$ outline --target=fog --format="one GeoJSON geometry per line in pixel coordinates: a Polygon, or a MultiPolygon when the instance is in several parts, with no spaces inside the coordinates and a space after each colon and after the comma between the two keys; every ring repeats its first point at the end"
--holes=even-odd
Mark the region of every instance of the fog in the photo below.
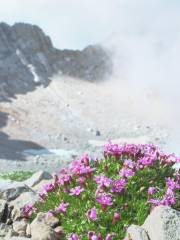
{"type": "Polygon", "coordinates": [[[172,142],[176,145],[173,150],[177,151],[177,147],[180,143],[180,130],[179,126],[180,118],[180,110],[179,106],[180,100],[180,30],[180,2],[176,0],[169,1],[165,0],[141,0],[137,1],[131,0],[101,0],[97,1],[93,0],[42,0],[38,1],[30,0],[7,0],[1,2],[0,16],[2,21],[6,21],[12,24],[17,21],[21,21],[28,22],[40,25],[46,33],[50,35],[56,47],[63,48],[77,48],[81,49],[89,44],[97,43],[101,43],[107,47],[112,52],[114,65],[114,75],[110,80],[101,84],[105,91],[111,93],[111,98],[110,103],[115,112],[121,114],[121,104],[123,104],[123,99],[130,98],[134,108],[127,107],[132,115],[143,121],[155,122],[164,127],[172,134],[172,142]]]}

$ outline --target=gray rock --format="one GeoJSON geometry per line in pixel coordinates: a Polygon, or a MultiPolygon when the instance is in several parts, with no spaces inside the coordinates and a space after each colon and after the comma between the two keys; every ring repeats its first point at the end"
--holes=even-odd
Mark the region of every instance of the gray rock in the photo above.
{"type": "Polygon", "coordinates": [[[173,208],[162,206],[160,206],[155,208],[147,218],[144,223],[142,227],[146,230],[149,236],[150,240],[180,240],[180,212],[172,209],[173,208]]]}
{"type": "Polygon", "coordinates": [[[55,227],[58,225],[59,221],[57,218],[53,217],[47,217],[47,214],[41,213],[39,213],[36,218],[35,218],[31,224],[31,235],[33,240],[56,240],[56,239],[58,240],[59,238],[57,234],[53,228],[54,227],[55,227]]]}
{"type": "MultiPolygon", "coordinates": [[[[22,237],[18,236],[14,236],[10,238],[8,239],[12,240],[30,240],[31,238],[22,237]]],[[[9,240],[7,239],[9,238],[4,238],[7,240],[9,240]]]]}
{"type": "Polygon", "coordinates": [[[30,177],[32,178],[30,178],[25,181],[24,180],[24,184],[28,186],[29,187],[33,187],[38,184],[43,180],[47,180],[52,179],[52,175],[50,173],[43,171],[39,171],[35,173],[30,177]]]}
{"type": "Polygon", "coordinates": [[[8,233],[8,232],[12,230],[12,226],[8,225],[7,225],[4,223],[0,223],[0,237],[5,237],[8,233]]]}
{"type": "Polygon", "coordinates": [[[29,222],[25,219],[20,219],[22,220],[13,222],[13,230],[17,233],[19,234],[17,235],[24,236],[26,235],[26,231],[28,223],[29,222]]]}
{"type": "Polygon", "coordinates": [[[7,204],[7,202],[5,200],[1,199],[0,200],[0,222],[1,222],[4,216],[5,211],[7,204]]]}
{"type": "Polygon", "coordinates": [[[146,232],[142,227],[135,225],[131,225],[127,230],[127,235],[124,240],[149,240],[149,238],[146,232]]]}
{"type": "Polygon", "coordinates": [[[23,193],[18,197],[14,200],[9,203],[10,205],[11,206],[15,206],[13,207],[18,208],[20,209],[24,207],[26,205],[32,204],[33,205],[37,200],[38,202],[38,195],[34,192],[25,192],[23,193]]]}
{"type": "Polygon", "coordinates": [[[16,199],[21,193],[25,192],[32,191],[30,188],[23,183],[19,182],[15,182],[7,180],[1,180],[0,183],[0,198],[10,201],[16,199]]]}

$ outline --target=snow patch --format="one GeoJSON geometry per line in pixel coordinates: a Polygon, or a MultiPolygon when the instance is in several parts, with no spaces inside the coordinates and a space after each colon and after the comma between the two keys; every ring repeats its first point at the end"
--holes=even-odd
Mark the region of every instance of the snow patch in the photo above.
{"type": "Polygon", "coordinates": [[[29,69],[34,78],[35,79],[33,79],[35,83],[39,83],[40,81],[40,79],[37,73],[36,72],[35,67],[31,64],[28,63],[28,62],[25,58],[22,53],[19,49],[16,49],[16,54],[20,59],[23,65],[27,66],[29,69]]]}

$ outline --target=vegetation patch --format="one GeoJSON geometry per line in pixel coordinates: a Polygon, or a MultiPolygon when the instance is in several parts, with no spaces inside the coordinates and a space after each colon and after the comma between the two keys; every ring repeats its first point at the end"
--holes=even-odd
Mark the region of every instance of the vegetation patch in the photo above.
{"type": "Polygon", "coordinates": [[[134,145],[130,144],[122,145],[108,143],[104,148],[104,155],[103,159],[92,159],[86,154],[80,159],[72,162],[69,168],[60,171],[60,175],[55,177],[53,182],[44,186],[39,193],[40,200],[33,206],[28,205],[22,211],[23,216],[31,219],[35,218],[38,212],[43,212],[47,213],[47,217],[55,216],[59,219],[59,223],[63,230],[63,235],[60,239],[79,240],[100,240],[123,239],[128,226],[132,224],[141,225],[155,206],[162,205],[171,206],[176,209],[180,210],[180,173],[172,168],[175,163],[179,163],[180,159],[172,154],[165,154],[159,150],[156,146],[150,144],[142,145],[134,145]]]}
{"type": "Polygon", "coordinates": [[[13,171],[15,172],[7,173],[2,173],[0,174],[0,178],[3,179],[15,181],[19,181],[20,182],[26,180],[32,176],[34,172],[30,171],[13,171]]]}

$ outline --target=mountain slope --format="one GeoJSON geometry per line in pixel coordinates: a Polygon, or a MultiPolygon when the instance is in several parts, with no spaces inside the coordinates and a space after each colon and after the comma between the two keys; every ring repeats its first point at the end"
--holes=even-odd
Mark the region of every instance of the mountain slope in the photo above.
{"type": "Polygon", "coordinates": [[[61,74],[73,77],[92,81],[96,80],[100,80],[106,77],[112,70],[112,66],[110,58],[106,50],[99,46],[89,46],[82,51],[64,50],[59,50],[53,47],[51,40],[38,26],[24,23],[17,23],[11,26],[5,23],[0,23],[0,100],[6,100],[10,97],[13,97],[17,94],[24,94],[28,91],[33,91],[37,85],[41,85],[47,86],[50,82],[49,78],[56,73],[61,73],[61,74]]]}

